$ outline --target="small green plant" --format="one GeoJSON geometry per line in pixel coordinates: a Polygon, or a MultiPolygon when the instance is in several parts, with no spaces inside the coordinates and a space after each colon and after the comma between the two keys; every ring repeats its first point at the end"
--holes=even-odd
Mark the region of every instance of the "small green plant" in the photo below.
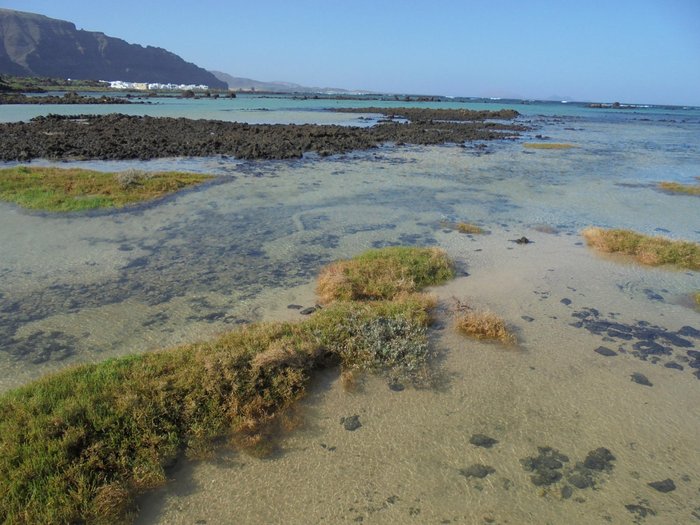
{"type": "Polygon", "coordinates": [[[694,301],[697,306],[700,306],[700,292],[695,292],[693,295],[693,297],[694,301]]]}
{"type": "Polygon", "coordinates": [[[589,246],[607,253],[619,253],[632,256],[640,263],[654,266],[667,264],[693,270],[700,270],[700,244],[687,241],[676,241],[658,236],[647,236],[630,230],[618,229],[607,230],[595,227],[589,227],[581,232],[589,246]]]}

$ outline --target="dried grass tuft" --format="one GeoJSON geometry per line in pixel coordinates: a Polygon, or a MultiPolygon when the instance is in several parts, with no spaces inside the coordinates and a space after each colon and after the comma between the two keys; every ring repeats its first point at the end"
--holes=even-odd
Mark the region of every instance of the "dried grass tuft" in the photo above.
{"type": "Polygon", "coordinates": [[[456,223],[456,228],[460,233],[469,234],[484,234],[485,230],[477,225],[463,222],[456,223]]]}
{"type": "Polygon", "coordinates": [[[687,241],[673,240],[658,236],[648,236],[628,230],[618,229],[611,229],[607,230],[596,227],[590,227],[583,230],[582,234],[588,245],[605,253],[619,253],[633,256],[640,263],[653,266],[668,264],[693,270],[700,270],[700,244],[687,241]]]}
{"type": "Polygon", "coordinates": [[[499,341],[505,344],[514,344],[516,340],[515,336],[510,332],[504,320],[494,313],[489,311],[471,310],[466,310],[465,312],[458,315],[455,320],[455,327],[457,331],[464,334],[478,339],[499,341]]]}

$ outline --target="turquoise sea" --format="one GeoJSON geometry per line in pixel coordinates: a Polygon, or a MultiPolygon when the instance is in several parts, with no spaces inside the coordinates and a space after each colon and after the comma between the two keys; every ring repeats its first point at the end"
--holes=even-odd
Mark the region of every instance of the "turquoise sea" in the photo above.
{"type": "Polygon", "coordinates": [[[234,99],[147,99],[153,104],[108,106],[0,106],[0,122],[27,120],[40,114],[121,113],[265,123],[373,124],[379,116],[332,112],[337,107],[420,107],[486,109],[515,108],[531,129],[516,140],[437,146],[392,146],[324,158],[313,155],[290,161],[243,161],[231,158],[172,158],[144,161],[33,162],[39,165],[76,165],[102,170],[184,170],[217,174],[215,181],[156,203],[120,211],[58,215],[26,211],[0,202],[0,392],[64,367],[206,338],[251,321],[300,318],[287,304],[314,305],[314,278],[321,265],[375,247],[399,244],[441,246],[459,263],[462,275],[436,291],[445,320],[432,336],[448,381],[441,389],[392,391],[380,377],[368,377],[358,392],[344,392],[335,372],[320,376],[302,406],[305,424],[284,438],[279,455],[264,461],[227,451],[211,461],[181,464],[173,470],[171,484],[142,500],[139,523],[398,523],[691,523],[700,521],[700,379],[691,352],[700,350],[700,312],[690,295],[700,290],[700,273],[642,266],[623,258],[599,255],[586,247],[579,232],[587,226],[618,227],[700,243],[700,197],[664,193],[656,187],[661,180],[695,184],[700,176],[700,109],[656,106],[606,110],[576,103],[511,101],[423,102],[300,99],[243,94],[234,99]],[[465,340],[451,330],[450,311],[458,301],[499,313],[518,334],[518,349],[465,340]],[[550,485],[536,485],[521,460],[547,453],[548,446],[569,457],[562,480],[550,485]],[[579,488],[569,478],[574,465],[602,446],[614,454],[613,468],[599,472],[590,486],[579,488]],[[482,236],[463,235],[445,225],[457,221],[475,222],[490,233],[482,236]],[[576,146],[565,150],[532,150],[524,142],[562,142],[576,146]],[[487,465],[495,471],[480,480],[460,473],[473,464],[487,465]],[[338,418],[358,414],[363,427],[354,432],[345,431],[338,418]],[[472,434],[485,434],[499,441],[489,449],[470,444],[472,434]],[[677,489],[665,494],[648,483],[671,478],[677,489]],[[631,381],[634,373],[646,375],[652,387],[631,381]],[[618,354],[608,358],[594,351],[603,345],[618,354]],[[659,344],[665,351],[649,355],[650,342],[659,344]],[[524,235],[533,242],[524,246],[510,242],[524,235]]]}

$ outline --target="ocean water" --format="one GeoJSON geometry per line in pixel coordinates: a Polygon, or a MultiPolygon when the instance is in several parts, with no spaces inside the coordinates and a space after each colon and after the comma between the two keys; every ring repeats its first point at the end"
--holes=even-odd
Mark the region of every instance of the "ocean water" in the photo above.
{"type": "MultiPolygon", "coordinates": [[[[219,175],[212,182],[149,205],[119,211],[58,215],[31,212],[0,203],[0,391],[12,388],[64,367],[206,338],[250,321],[300,318],[287,304],[314,305],[314,276],[323,264],[370,248],[397,244],[441,246],[458,262],[462,275],[434,292],[440,297],[439,324],[432,335],[445,381],[440,389],[391,391],[381,377],[368,377],[357,391],[345,392],[333,370],[319,376],[300,408],[303,426],[283,438],[278,455],[263,461],[228,451],[211,461],[179,464],[166,487],[142,499],[139,523],[666,523],[691,523],[700,516],[700,382],[689,365],[688,350],[700,350],[700,341],[687,326],[700,330],[700,313],[689,296],[700,289],[699,272],[643,267],[619,257],[601,256],[585,247],[579,231],[586,226],[621,227],[700,242],[699,198],[659,192],[655,184],[665,179],[691,184],[700,174],[700,110],[679,108],[593,109],[571,103],[512,104],[533,129],[518,140],[465,145],[388,147],[322,159],[311,155],[299,160],[245,162],[227,158],[178,158],[141,161],[59,163],[100,169],[191,170],[219,175]],[[539,455],[538,447],[550,447],[567,456],[562,473],[602,446],[615,456],[612,469],[595,473],[594,487],[578,488],[565,479],[549,486],[536,486],[520,460],[539,455]],[[518,347],[509,348],[462,339],[451,328],[451,310],[457,300],[499,313],[517,333],[518,347]],[[461,235],[444,224],[454,221],[475,222],[490,232],[482,236],[461,235]],[[571,143],[577,147],[565,150],[529,150],[522,143],[541,140],[571,143]],[[660,341],[669,353],[641,360],[639,349],[660,341]],[[490,449],[472,446],[470,437],[481,432],[499,441],[490,449]],[[481,480],[461,473],[476,462],[494,470],[481,480]],[[357,413],[363,427],[348,433],[338,420],[357,413]],[[672,478],[677,490],[661,494],[647,483],[672,478]],[[633,373],[646,375],[652,387],[630,381],[633,373]],[[602,345],[619,353],[607,358],[593,351],[602,345]],[[534,241],[526,246],[510,242],[523,235],[534,241]]],[[[2,106],[0,120],[25,120],[39,113],[127,112],[258,122],[309,122],[359,124],[359,115],[334,113],[326,108],[378,103],[242,96],[233,100],[168,100],[145,106],[2,106]]],[[[498,109],[506,103],[384,103],[380,105],[498,109]]]]}

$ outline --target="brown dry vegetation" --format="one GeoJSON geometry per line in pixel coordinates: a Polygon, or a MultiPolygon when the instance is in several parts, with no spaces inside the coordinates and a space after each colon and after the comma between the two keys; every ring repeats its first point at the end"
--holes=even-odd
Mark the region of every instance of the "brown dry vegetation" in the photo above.
{"type": "Polygon", "coordinates": [[[663,190],[673,193],[677,193],[691,195],[696,195],[700,196],[700,177],[697,184],[691,185],[686,185],[675,182],[668,182],[666,181],[659,183],[658,187],[663,190]]]}
{"type": "Polygon", "coordinates": [[[479,339],[497,341],[506,344],[514,344],[516,340],[515,336],[510,332],[504,320],[493,312],[469,309],[458,314],[455,319],[455,327],[458,332],[479,339]]]}
{"type": "Polygon", "coordinates": [[[640,263],[654,266],[667,264],[693,270],[700,270],[700,244],[687,241],[677,241],[659,236],[648,236],[624,229],[613,229],[607,230],[595,227],[589,227],[581,232],[588,245],[603,252],[610,253],[619,253],[632,256],[640,263]]]}
{"type": "Polygon", "coordinates": [[[469,234],[481,234],[485,233],[485,230],[477,225],[463,222],[456,223],[456,228],[460,233],[469,234]]]}

